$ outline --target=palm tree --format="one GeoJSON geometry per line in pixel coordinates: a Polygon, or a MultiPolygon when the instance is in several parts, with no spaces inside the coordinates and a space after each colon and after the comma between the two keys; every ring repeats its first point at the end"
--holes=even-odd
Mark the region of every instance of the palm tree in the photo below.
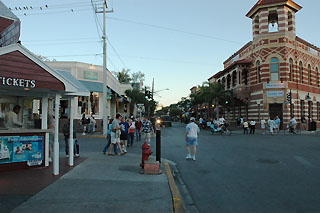
{"type": "Polygon", "coordinates": [[[142,103],[146,102],[145,101],[145,99],[144,92],[143,94],[140,90],[136,89],[132,89],[134,90],[126,90],[125,92],[126,96],[127,96],[131,99],[130,108],[130,112],[134,112],[133,111],[135,104],[142,103]]]}

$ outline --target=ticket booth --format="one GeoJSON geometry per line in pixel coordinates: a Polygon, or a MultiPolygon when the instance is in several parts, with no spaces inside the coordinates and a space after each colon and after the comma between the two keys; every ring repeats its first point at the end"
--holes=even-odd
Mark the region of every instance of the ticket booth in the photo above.
{"type": "MultiPolygon", "coordinates": [[[[53,161],[53,175],[59,175],[59,139],[58,141],[60,98],[63,96],[67,97],[72,107],[78,94],[78,86],[48,66],[32,53],[20,44],[14,44],[0,48],[0,170],[7,170],[15,168],[37,166],[49,166],[49,143],[53,149],[50,157],[53,161]]],[[[73,119],[74,112],[70,106],[70,119],[73,119]]],[[[69,164],[73,166],[73,158],[70,157],[69,164]]],[[[73,129],[73,122],[70,122],[70,129],[73,129]]],[[[70,146],[70,154],[73,150],[73,145],[70,146]]]]}

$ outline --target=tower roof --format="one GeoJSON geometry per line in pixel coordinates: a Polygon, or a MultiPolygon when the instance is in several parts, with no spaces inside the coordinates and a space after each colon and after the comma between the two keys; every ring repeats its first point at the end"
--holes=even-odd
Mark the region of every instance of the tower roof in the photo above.
{"type": "Polygon", "coordinates": [[[259,9],[268,7],[273,6],[278,6],[285,5],[291,8],[297,12],[298,11],[303,8],[292,0],[259,0],[251,9],[246,15],[247,17],[252,18],[252,17],[259,9]]]}

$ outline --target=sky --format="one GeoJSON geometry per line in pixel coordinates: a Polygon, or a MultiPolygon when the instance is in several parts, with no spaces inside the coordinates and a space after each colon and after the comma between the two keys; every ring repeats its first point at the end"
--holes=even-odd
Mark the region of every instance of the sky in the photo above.
{"type": "MultiPolygon", "coordinates": [[[[108,42],[107,53],[107,66],[110,71],[120,71],[124,68],[134,72],[140,71],[145,73],[145,86],[151,86],[154,78],[156,95],[155,100],[165,106],[179,101],[190,94],[190,88],[200,85],[217,72],[223,69],[223,62],[248,42],[252,40],[252,33],[251,20],[245,16],[258,0],[231,0],[227,1],[207,0],[192,1],[188,0],[164,0],[160,1],[148,0],[108,0],[108,12],[106,21],[108,42]]],[[[21,38],[22,44],[35,54],[44,56],[59,61],[78,61],[102,66],[102,14],[95,14],[90,0],[1,0],[21,19],[21,38]],[[23,10],[27,5],[29,10],[23,10]],[[22,9],[15,10],[15,6],[22,9]]],[[[310,43],[320,47],[320,30],[318,22],[320,18],[320,1],[311,0],[296,0],[295,2],[303,7],[296,15],[296,27],[297,35],[310,43]]],[[[102,5],[103,0],[92,0],[97,7],[102,5]]]]}

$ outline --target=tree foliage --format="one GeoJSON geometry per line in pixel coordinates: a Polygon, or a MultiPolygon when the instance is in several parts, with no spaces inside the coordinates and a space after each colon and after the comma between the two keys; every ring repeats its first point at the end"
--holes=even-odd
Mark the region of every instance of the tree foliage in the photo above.
{"type": "Polygon", "coordinates": [[[130,69],[122,69],[122,71],[118,72],[113,72],[113,73],[117,79],[120,83],[130,83],[132,79],[131,78],[130,73],[130,69]]]}
{"type": "Polygon", "coordinates": [[[140,71],[132,73],[131,77],[132,83],[140,83],[140,81],[144,81],[145,79],[145,74],[140,71]]]}

